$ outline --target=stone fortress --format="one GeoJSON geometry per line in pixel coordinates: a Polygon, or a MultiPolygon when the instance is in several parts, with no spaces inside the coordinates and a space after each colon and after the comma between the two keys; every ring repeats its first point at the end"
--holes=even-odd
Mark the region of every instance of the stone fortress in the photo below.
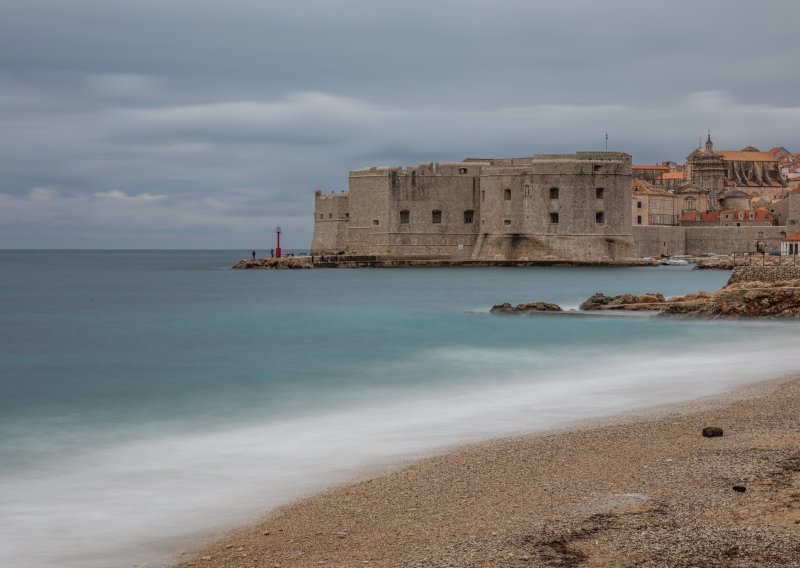
{"type": "Polygon", "coordinates": [[[800,212],[800,193],[791,193],[776,159],[749,147],[739,152],[714,152],[710,136],[705,146],[689,154],[686,165],[632,166],[630,154],[619,152],[577,152],[573,154],[545,154],[519,158],[484,159],[468,158],[460,162],[436,163],[428,162],[410,167],[371,167],[350,171],[348,192],[335,193],[316,192],[311,255],[335,257],[337,263],[350,259],[396,261],[448,261],[454,263],[633,263],[640,257],[673,254],[729,253],[761,250],[778,251],[800,212]],[[703,223],[701,213],[713,221],[703,223]],[[746,161],[757,153],[757,161],[746,161]]]}

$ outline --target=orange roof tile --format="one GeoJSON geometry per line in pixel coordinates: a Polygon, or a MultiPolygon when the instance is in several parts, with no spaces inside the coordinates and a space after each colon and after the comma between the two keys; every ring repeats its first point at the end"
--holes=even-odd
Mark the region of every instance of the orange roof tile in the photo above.
{"type": "Polygon", "coordinates": [[[783,238],[783,242],[794,241],[800,241],[800,233],[796,233],[794,234],[789,236],[784,239],[783,238]]]}
{"type": "Polygon", "coordinates": [[[681,179],[685,178],[683,172],[675,171],[677,172],[666,172],[661,174],[660,179],[664,180],[673,179],[681,179]]]}
{"type": "Polygon", "coordinates": [[[726,160],[733,161],[777,161],[775,157],[767,152],[749,151],[738,151],[720,150],[715,152],[726,160]]]}

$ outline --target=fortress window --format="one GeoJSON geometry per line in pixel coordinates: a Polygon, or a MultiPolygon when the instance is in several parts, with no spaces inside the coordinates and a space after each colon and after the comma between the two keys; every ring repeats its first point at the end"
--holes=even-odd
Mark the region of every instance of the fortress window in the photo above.
{"type": "Polygon", "coordinates": [[[380,225],[380,221],[377,219],[373,219],[372,223],[374,226],[378,226],[380,225]]]}
{"type": "Polygon", "coordinates": [[[511,189],[507,189],[504,189],[504,200],[511,200],[511,189]]]}
{"type": "Polygon", "coordinates": [[[593,169],[596,173],[597,172],[601,171],[602,167],[602,165],[598,164],[594,164],[593,169]]]}
{"type": "Polygon", "coordinates": [[[345,213],[345,219],[349,219],[349,212],[347,213],[345,213]]]}
{"type": "Polygon", "coordinates": [[[640,209],[642,208],[642,203],[641,201],[637,201],[637,208],[640,209]]]}
{"type": "Polygon", "coordinates": [[[331,213],[329,213],[329,219],[332,219],[333,218],[333,214],[331,213]]]}
{"type": "Polygon", "coordinates": [[[463,168],[459,168],[459,173],[462,174],[467,174],[469,169],[461,167],[463,168]]]}
{"type": "Polygon", "coordinates": [[[559,213],[557,212],[551,212],[550,215],[550,223],[554,224],[558,224],[559,222],[559,213]]]}
{"type": "Polygon", "coordinates": [[[637,224],[640,225],[642,224],[642,216],[640,215],[638,216],[637,217],[637,224]]]}
{"type": "Polygon", "coordinates": [[[481,192],[481,201],[484,202],[485,202],[485,192],[483,189],[481,192]]]}
{"type": "Polygon", "coordinates": [[[322,219],[324,218],[324,214],[320,213],[319,218],[322,219]]]}
{"type": "Polygon", "coordinates": [[[436,210],[432,211],[432,223],[435,224],[441,224],[442,222],[442,212],[439,210],[436,210]]]}
{"type": "Polygon", "coordinates": [[[409,224],[410,222],[410,212],[407,210],[402,210],[404,211],[400,211],[400,223],[403,224],[409,224]]]}
{"type": "Polygon", "coordinates": [[[511,225],[511,223],[512,223],[510,219],[505,219],[504,221],[504,225],[511,225]]]}
{"type": "Polygon", "coordinates": [[[553,200],[558,199],[559,197],[559,188],[555,187],[551,187],[549,190],[549,198],[553,200]]]}
{"type": "Polygon", "coordinates": [[[472,224],[474,219],[474,211],[472,210],[468,210],[464,211],[464,223],[467,224],[472,224]]]}
{"type": "Polygon", "coordinates": [[[596,199],[603,199],[604,197],[604,188],[596,188],[596,199]]]}
{"type": "Polygon", "coordinates": [[[604,222],[604,212],[600,211],[598,211],[597,213],[596,211],[596,216],[595,220],[597,224],[603,224],[604,222]]]}

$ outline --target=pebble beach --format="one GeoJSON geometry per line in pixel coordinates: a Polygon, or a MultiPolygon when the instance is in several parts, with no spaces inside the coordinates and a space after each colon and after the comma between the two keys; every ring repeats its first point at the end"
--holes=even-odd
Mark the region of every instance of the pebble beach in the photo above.
{"type": "Polygon", "coordinates": [[[544,432],[468,446],[366,476],[359,481],[305,498],[271,512],[259,523],[221,535],[197,549],[183,552],[175,567],[345,567],[646,566],[800,566],[800,377],[791,377],[748,386],[722,396],[577,424],[566,430],[544,432]],[[723,428],[724,436],[708,438],[700,434],[707,425],[723,428]]]}

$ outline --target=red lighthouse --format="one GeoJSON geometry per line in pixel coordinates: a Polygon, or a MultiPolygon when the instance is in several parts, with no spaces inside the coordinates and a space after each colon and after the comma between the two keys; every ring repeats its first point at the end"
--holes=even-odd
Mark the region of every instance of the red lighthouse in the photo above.
{"type": "Polygon", "coordinates": [[[277,226],[276,229],[277,245],[275,251],[275,257],[277,258],[282,258],[281,251],[280,238],[282,230],[280,226],[277,226]]]}

